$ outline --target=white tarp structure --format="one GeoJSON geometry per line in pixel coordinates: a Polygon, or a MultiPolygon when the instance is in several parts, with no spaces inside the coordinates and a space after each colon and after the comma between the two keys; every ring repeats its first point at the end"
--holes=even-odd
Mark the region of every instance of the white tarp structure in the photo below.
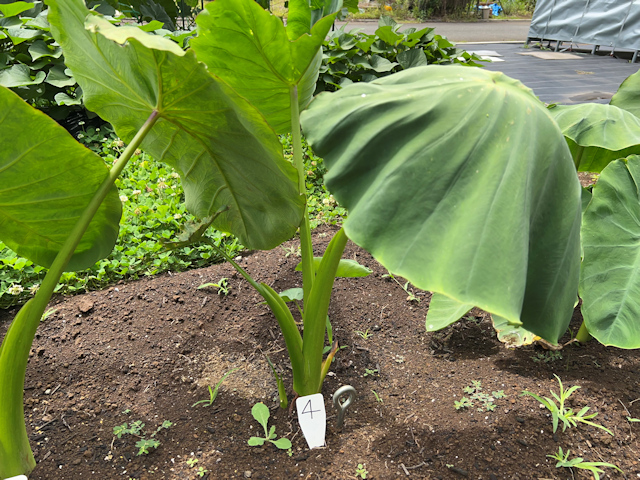
{"type": "Polygon", "coordinates": [[[534,39],[587,44],[610,47],[614,49],[621,49],[640,50],[640,0],[538,0],[528,35],[528,41],[534,39]]]}

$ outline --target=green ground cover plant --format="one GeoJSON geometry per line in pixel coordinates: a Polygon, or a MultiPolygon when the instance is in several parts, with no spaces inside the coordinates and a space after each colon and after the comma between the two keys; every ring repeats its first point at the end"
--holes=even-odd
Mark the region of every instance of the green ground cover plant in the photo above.
{"type": "MultiPolygon", "coordinates": [[[[99,289],[122,280],[128,280],[170,271],[179,272],[191,268],[198,268],[223,261],[223,256],[217,252],[210,242],[233,257],[244,248],[235,237],[212,229],[207,229],[203,236],[206,241],[170,250],[159,240],[172,241],[176,232],[185,230],[197,220],[187,211],[184,201],[184,192],[176,170],[165,163],[156,161],[144,152],[136,152],[118,181],[119,190],[127,199],[123,204],[123,217],[125,221],[121,222],[117,244],[109,256],[86,270],[78,272],[64,272],[56,289],[57,293],[72,294],[99,289]]],[[[46,269],[17,254],[0,241],[0,309],[24,303],[35,294],[46,273],[46,269]]],[[[321,182],[326,171],[322,160],[313,153],[303,138],[302,147],[308,195],[307,207],[312,228],[320,224],[338,224],[346,214],[346,209],[340,207],[321,182]]],[[[107,166],[111,166],[124,149],[124,142],[116,136],[109,124],[98,127],[90,127],[78,134],[78,140],[104,159],[107,166]]],[[[293,158],[291,135],[280,135],[285,158],[293,158]]]]}
{"type": "Polygon", "coordinates": [[[166,420],[152,433],[148,435],[144,430],[145,424],[140,421],[135,421],[130,423],[126,423],[113,427],[113,435],[119,439],[126,435],[131,435],[139,438],[135,445],[138,449],[137,456],[149,454],[151,449],[157,449],[160,445],[160,441],[154,437],[163,430],[169,428],[174,424],[170,421],[166,420]]]}
{"type": "Polygon", "coordinates": [[[316,92],[333,91],[356,82],[368,82],[410,68],[435,64],[441,65],[456,64],[472,66],[481,66],[481,58],[458,48],[444,37],[434,33],[435,28],[426,28],[419,30],[412,28],[401,30],[402,26],[389,16],[382,16],[379,20],[379,27],[374,34],[366,34],[357,29],[346,31],[346,25],[330,33],[323,45],[323,57],[316,92]]]}
{"type": "MultiPolygon", "coordinates": [[[[184,201],[184,191],[177,172],[164,163],[155,161],[145,153],[137,152],[117,182],[123,209],[123,220],[120,224],[118,242],[107,258],[98,261],[88,269],[77,272],[65,272],[55,291],[66,294],[98,289],[117,282],[170,271],[177,272],[196,267],[202,267],[222,261],[223,257],[208,243],[204,242],[171,250],[164,247],[160,240],[170,241],[178,231],[197,221],[187,210],[184,201]]],[[[46,269],[19,255],[0,242],[0,309],[23,303],[34,295],[45,277],[46,269]]],[[[112,166],[124,149],[124,143],[112,135],[88,144],[92,149],[101,155],[107,166],[112,166]]],[[[203,236],[232,256],[244,248],[235,237],[210,229],[203,236]]],[[[90,138],[96,134],[93,129],[86,135],[90,138]]]]}
{"type": "Polygon", "coordinates": [[[81,106],[81,91],[71,73],[65,66],[61,48],[57,45],[51,33],[47,17],[48,10],[42,1],[30,2],[19,2],[0,4],[0,85],[10,88],[32,105],[44,111],[53,118],[60,120],[65,118],[71,113],[84,110],[81,106]]]}
{"type": "Polygon", "coordinates": [[[489,394],[483,391],[481,381],[474,380],[470,385],[464,388],[464,393],[470,397],[463,396],[459,401],[454,401],[454,407],[458,410],[474,407],[475,406],[479,412],[490,411],[494,411],[496,407],[495,401],[506,397],[504,390],[494,391],[489,394]]]}

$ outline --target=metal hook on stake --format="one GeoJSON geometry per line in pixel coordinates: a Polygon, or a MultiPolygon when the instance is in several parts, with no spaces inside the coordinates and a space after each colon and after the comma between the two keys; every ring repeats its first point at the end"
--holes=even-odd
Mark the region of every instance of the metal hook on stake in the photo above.
{"type": "Polygon", "coordinates": [[[352,403],[356,396],[356,392],[355,388],[349,385],[346,385],[341,387],[334,393],[333,398],[333,404],[338,410],[336,428],[341,429],[344,422],[344,416],[348,407],[352,403]],[[347,396],[346,400],[342,401],[340,399],[345,396],[346,394],[347,396]]]}

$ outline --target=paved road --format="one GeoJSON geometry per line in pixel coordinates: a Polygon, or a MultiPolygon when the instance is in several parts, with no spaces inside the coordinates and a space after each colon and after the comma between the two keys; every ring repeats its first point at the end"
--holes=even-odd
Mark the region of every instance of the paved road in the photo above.
{"type": "MultiPolygon", "coordinates": [[[[518,41],[524,42],[527,38],[530,22],[529,20],[487,20],[489,21],[467,22],[461,23],[439,22],[413,23],[406,23],[404,27],[414,27],[419,28],[434,27],[437,34],[443,35],[453,42],[463,43],[464,42],[495,42],[518,41]]],[[[377,21],[353,21],[348,24],[347,29],[360,28],[366,33],[373,34],[377,28],[377,21]]],[[[346,22],[336,22],[337,29],[346,22]]]]}
{"type": "MultiPolygon", "coordinates": [[[[589,102],[607,103],[622,81],[629,75],[638,71],[639,63],[631,64],[627,61],[631,54],[625,56],[623,52],[616,52],[616,58],[608,55],[606,51],[602,51],[603,55],[591,55],[580,52],[571,59],[547,60],[521,54],[540,51],[533,46],[529,49],[523,49],[527,37],[530,21],[519,21],[491,20],[471,23],[450,23],[434,22],[405,24],[406,27],[435,27],[437,33],[459,44],[468,43],[461,47],[467,50],[494,50],[500,54],[502,62],[491,63],[485,67],[489,70],[502,71],[511,77],[519,79],[533,90],[545,102],[558,102],[566,104],[589,102]]],[[[361,28],[368,33],[373,33],[377,28],[377,21],[349,22],[347,29],[361,28]]]]}

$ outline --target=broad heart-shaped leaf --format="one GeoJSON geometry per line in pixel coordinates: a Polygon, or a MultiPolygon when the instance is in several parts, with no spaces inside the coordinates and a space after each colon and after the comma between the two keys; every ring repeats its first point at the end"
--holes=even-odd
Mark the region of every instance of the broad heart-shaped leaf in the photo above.
{"type": "Polygon", "coordinates": [[[29,46],[28,51],[32,58],[34,62],[38,59],[44,57],[49,57],[58,58],[62,55],[62,51],[59,47],[55,47],[51,49],[44,40],[37,40],[29,46]]]}
{"type": "Polygon", "coordinates": [[[548,110],[566,137],[578,171],[600,172],[610,161],[640,153],[640,119],[623,109],[610,105],[588,103],[568,106],[556,106],[548,110]]]}
{"type": "Polygon", "coordinates": [[[463,304],[442,294],[437,293],[433,293],[428,308],[425,325],[428,332],[436,331],[446,327],[459,320],[474,307],[473,305],[463,304]]]}
{"type": "Polygon", "coordinates": [[[620,86],[617,92],[613,96],[609,104],[615,106],[628,111],[640,119],[640,71],[629,76],[620,86]]]}
{"type": "Polygon", "coordinates": [[[529,89],[500,73],[458,66],[429,66],[409,69],[371,82],[350,85],[335,93],[321,93],[302,115],[302,124],[309,143],[327,164],[326,185],[349,212],[344,228],[349,238],[370,252],[383,265],[421,289],[444,294],[462,304],[472,305],[520,324],[554,344],[565,331],[572,313],[579,276],[580,187],[568,147],[558,127],[529,89]]]}
{"type": "MultiPolygon", "coordinates": [[[[75,141],[67,131],[47,116],[29,106],[19,97],[8,89],[0,87],[0,194],[0,240],[17,253],[41,265],[49,267],[88,203],[108,175],[108,171],[102,159],[75,141]]],[[[121,209],[121,204],[115,186],[100,207],[67,267],[69,271],[87,268],[110,253],[117,239],[121,209]]]]}
{"type": "Polygon", "coordinates": [[[427,58],[425,52],[420,48],[414,48],[416,49],[411,49],[401,52],[397,55],[397,59],[403,69],[421,66],[427,66],[428,64],[427,58]]]}
{"type": "Polygon", "coordinates": [[[31,75],[31,71],[27,65],[23,64],[15,64],[9,68],[0,71],[0,86],[3,86],[7,88],[12,88],[22,86],[41,84],[46,78],[46,73],[43,71],[38,71],[32,80],[31,75]]]}
{"type": "Polygon", "coordinates": [[[295,40],[310,32],[312,15],[311,12],[311,8],[308,0],[290,0],[288,3],[287,28],[286,29],[288,38],[291,40],[295,40]]]}
{"type": "Polygon", "coordinates": [[[197,18],[198,36],[190,42],[200,61],[204,62],[212,72],[220,77],[261,111],[271,126],[279,133],[288,133],[291,129],[290,107],[291,103],[290,89],[297,85],[299,110],[304,109],[310,101],[315,90],[318,73],[322,58],[320,47],[331,26],[334,16],[326,17],[314,25],[311,35],[305,34],[293,41],[287,37],[287,32],[281,20],[263,9],[254,0],[218,0],[207,4],[206,8],[197,18]]]}
{"type": "Polygon", "coordinates": [[[6,17],[10,17],[18,15],[33,8],[34,4],[26,2],[18,1],[19,2],[14,2],[6,4],[0,4],[0,12],[6,17]]]}
{"type": "Polygon", "coordinates": [[[233,233],[247,247],[259,249],[271,249],[293,235],[301,220],[304,201],[298,193],[296,169],[282,156],[282,148],[276,135],[256,110],[223,82],[211,75],[190,50],[185,54],[174,42],[156,35],[148,34],[135,27],[115,27],[89,13],[81,0],[51,0],[49,19],[54,37],[64,50],[65,62],[82,88],[85,105],[113,125],[118,135],[126,142],[130,141],[154,110],[160,117],[141,147],[156,159],[165,161],[180,173],[185,191],[187,209],[198,218],[209,217],[225,206],[227,210],[219,215],[212,225],[217,229],[233,233]],[[123,46],[110,40],[126,41],[123,46]]]}
{"type": "Polygon", "coordinates": [[[640,245],[637,240],[640,236],[640,156],[630,156],[627,161],[617,160],[609,164],[602,172],[593,190],[593,196],[583,218],[582,233],[582,242],[584,253],[579,290],[582,301],[582,312],[588,332],[602,343],[623,348],[640,348],[640,245]]]}
{"type": "Polygon", "coordinates": [[[68,77],[65,73],[66,68],[64,64],[60,64],[52,67],[47,75],[45,82],[60,88],[76,85],[76,80],[72,77],[68,77]]]}
{"type": "Polygon", "coordinates": [[[303,288],[290,288],[279,293],[279,295],[283,300],[283,301],[287,303],[295,300],[302,301],[303,299],[303,288]]]}
{"type": "MultiPolygon", "coordinates": [[[[372,273],[372,270],[367,267],[360,264],[356,261],[352,259],[340,259],[335,277],[338,278],[348,278],[365,277],[372,273]]],[[[316,273],[322,261],[322,257],[314,257],[313,262],[314,270],[316,273]]],[[[302,261],[295,268],[296,271],[302,271],[302,261]]]]}

